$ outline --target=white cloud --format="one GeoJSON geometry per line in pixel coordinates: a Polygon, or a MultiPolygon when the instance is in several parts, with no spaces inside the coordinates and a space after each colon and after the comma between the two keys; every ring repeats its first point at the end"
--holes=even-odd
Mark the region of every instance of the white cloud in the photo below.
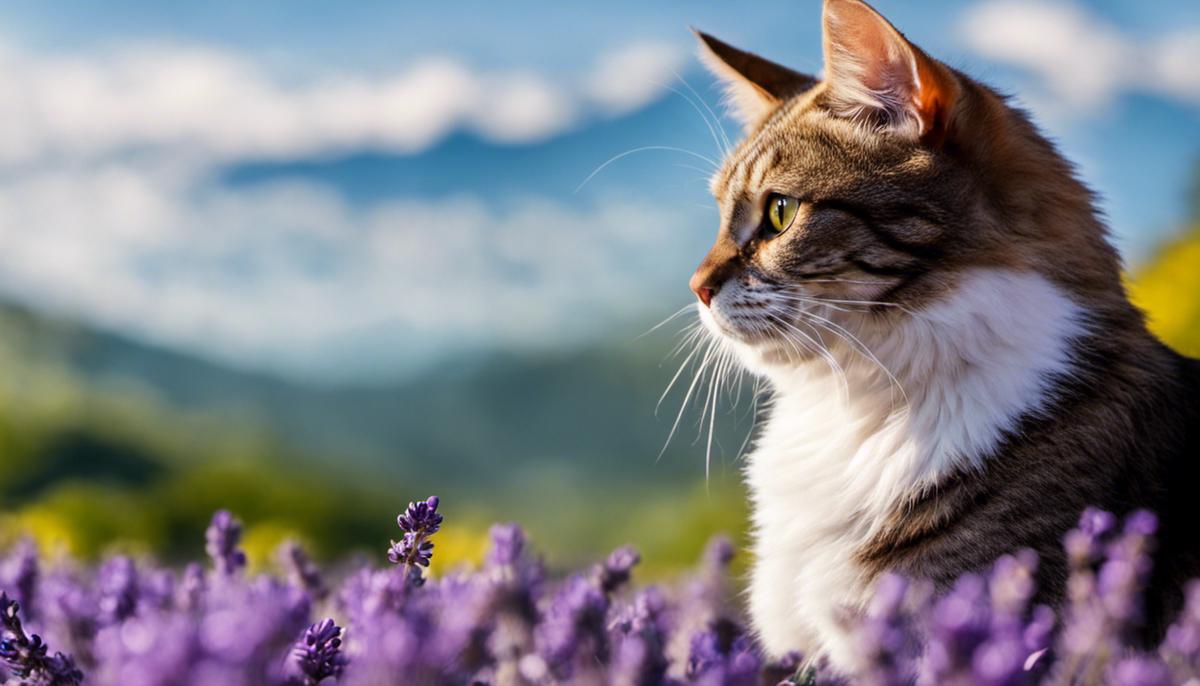
{"type": "Polygon", "coordinates": [[[1178,32],[1166,37],[1153,46],[1149,52],[1151,68],[1150,72],[1157,88],[1182,100],[1187,100],[1200,105],[1200,27],[1178,32]]]}
{"type": "Polygon", "coordinates": [[[206,187],[145,168],[112,164],[96,168],[27,174],[0,184],[0,289],[111,327],[238,362],[315,375],[361,374],[425,363],[433,351],[495,343],[530,346],[586,339],[614,323],[664,309],[646,294],[676,280],[679,297],[695,246],[690,214],[668,208],[617,201],[586,210],[547,201],[527,201],[501,212],[479,198],[463,196],[434,202],[396,201],[358,209],[327,189],[311,184],[279,183],[245,191],[206,187]]]}
{"type": "Polygon", "coordinates": [[[587,81],[586,89],[591,98],[610,112],[623,113],[640,107],[663,90],[665,86],[673,81],[684,62],[685,54],[670,46],[652,43],[638,43],[604,55],[587,81]]]}
{"type": "Polygon", "coordinates": [[[962,27],[964,38],[971,49],[989,59],[1021,68],[1038,78],[1042,91],[1032,98],[1075,111],[1102,108],[1121,95],[1130,92],[1146,93],[1200,105],[1200,77],[1195,67],[1200,57],[1200,40],[1195,28],[1152,38],[1133,36],[1077,5],[1065,2],[1036,0],[988,0],[971,8],[964,17],[962,27]]]}
{"type": "Polygon", "coordinates": [[[402,153],[420,151],[457,128],[472,129],[490,139],[505,142],[528,142],[547,138],[570,128],[591,110],[628,112],[657,99],[681,53],[666,45],[641,45],[599,58],[596,77],[585,78],[586,84],[558,83],[529,72],[477,73],[449,58],[428,58],[390,75],[370,77],[344,74],[322,75],[297,82],[274,73],[244,55],[208,48],[154,45],[101,54],[46,57],[0,48],[0,164],[24,163],[52,158],[91,159],[147,149],[219,160],[304,156],[351,147],[381,148],[402,153]],[[625,73],[612,72],[614,63],[625,73]]]}

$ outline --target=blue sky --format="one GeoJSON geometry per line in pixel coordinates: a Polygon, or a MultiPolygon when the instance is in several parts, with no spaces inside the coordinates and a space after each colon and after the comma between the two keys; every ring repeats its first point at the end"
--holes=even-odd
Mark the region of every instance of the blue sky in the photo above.
{"type": "MultiPolygon", "coordinates": [[[[0,296],[234,364],[310,378],[373,380],[403,374],[459,351],[559,348],[632,332],[687,303],[686,279],[711,239],[716,217],[702,179],[718,150],[699,111],[719,107],[718,91],[695,61],[690,24],[805,71],[820,70],[819,2],[701,3],[333,3],[312,1],[172,3],[6,2],[0,13],[0,208],[0,296]],[[579,183],[612,156],[646,145],[658,148],[622,157],[576,192],[579,183]]],[[[1180,226],[1188,177],[1200,147],[1200,5],[1184,2],[939,1],[877,4],[916,43],[955,66],[1017,95],[1101,193],[1121,249],[1134,264],[1180,226]]]]}

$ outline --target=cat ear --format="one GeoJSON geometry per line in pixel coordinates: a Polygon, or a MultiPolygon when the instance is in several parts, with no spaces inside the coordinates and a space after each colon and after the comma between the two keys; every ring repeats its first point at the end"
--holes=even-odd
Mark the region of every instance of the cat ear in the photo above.
{"type": "Polygon", "coordinates": [[[780,102],[817,84],[814,78],[797,72],[748,52],[733,47],[703,32],[694,31],[701,43],[700,57],[712,73],[724,82],[734,115],[745,125],[751,126],[780,102]]]}
{"type": "Polygon", "coordinates": [[[836,113],[853,118],[870,118],[886,127],[911,133],[922,139],[939,139],[946,131],[959,88],[953,73],[910,42],[882,16],[862,0],[825,0],[823,15],[824,51],[828,96],[836,113]]]}

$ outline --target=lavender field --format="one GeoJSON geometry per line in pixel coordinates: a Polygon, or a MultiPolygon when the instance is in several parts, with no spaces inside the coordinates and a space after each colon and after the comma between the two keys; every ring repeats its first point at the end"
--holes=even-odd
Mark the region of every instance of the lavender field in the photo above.
{"type": "Polygon", "coordinates": [[[217,512],[204,536],[208,559],[177,570],[117,555],[89,568],[65,559],[46,564],[28,541],[9,551],[0,570],[3,684],[200,685],[649,684],[755,685],[760,684],[1114,684],[1125,686],[1195,683],[1200,677],[1200,583],[1189,587],[1186,607],[1157,650],[1138,650],[1133,641],[1141,616],[1140,593],[1151,567],[1156,518],[1139,511],[1121,522],[1107,512],[1088,510],[1063,542],[1072,562],[1068,604],[1059,614],[1033,603],[1037,558],[1027,551],[1001,558],[987,575],[963,577],[945,593],[891,575],[880,580],[868,613],[853,620],[863,667],[854,677],[835,674],[820,662],[795,653],[773,662],[759,653],[731,594],[729,566],[736,552],[723,537],[711,541],[697,567],[671,584],[642,586],[634,580],[640,554],[624,546],[587,570],[552,578],[518,525],[494,525],[486,561],[477,569],[438,570],[435,544],[443,519],[438,497],[410,504],[398,518],[397,538],[387,550],[387,566],[349,561],[330,573],[318,568],[298,545],[286,544],[278,551],[280,575],[250,575],[240,545],[241,525],[228,511],[217,512]]]}

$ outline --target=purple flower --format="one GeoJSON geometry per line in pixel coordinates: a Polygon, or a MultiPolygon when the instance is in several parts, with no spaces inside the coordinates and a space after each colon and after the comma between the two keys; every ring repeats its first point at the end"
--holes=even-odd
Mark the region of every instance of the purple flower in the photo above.
{"type": "Polygon", "coordinates": [[[20,604],[27,618],[34,616],[36,607],[35,599],[39,573],[38,554],[37,546],[32,539],[23,538],[19,542],[0,568],[0,587],[8,590],[12,595],[12,599],[20,604]]]}
{"type": "Polygon", "coordinates": [[[877,582],[869,612],[859,623],[855,635],[856,648],[864,663],[858,677],[865,683],[881,686],[905,684],[911,683],[914,677],[915,657],[921,650],[913,632],[912,621],[905,609],[905,604],[909,583],[905,578],[892,574],[886,574],[877,582]]]}
{"type": "Polygon", "coordinates": [[[611,594],[630,580],[632,570],[640,561],[640,554],[631,546],[624,546],[613,551],[602,565],[598,565],[594,574],[596,583],[604,593],[611,594]]]}
{"type": "Polygon", "coordinates": [[[327,590],[321,577],[320,571],[297,542],[289,540],[281,544],[277,552],[280,565],[284,569],[288,579],[292,585],[305,591],[314,599],[321,599],[326,596],[327,590]]]}
{"type": "Polygon", "coordinates": [[[698,683],[722,684],[729,686],[751,686],[757,683],[762,663],[752,644],[737,624],[727,619],[721,619],[712,623],[707,629],[692,636],[685,675],[698,683]]]}
{"type": "Polygon", "coordinates": [[[205,581],[203,567],[197,563],[191,563],[186,566],[176,590],[175,604],[178,608],[185,611],[198,609],[205,589],[205,581]]]}
{"type": "Polygon", "coordinates": [[[99,570],[98,585],[100,590],[99,603],[100,621],[105,624],[118,623],[133,615],[138,608],[139,582],[137,570],[132,560],[124,555],[109,559],[99,570]]]}
{"type": "Polygon", "coordinates": [[[28,543],[8,555],[0,568],[0,582],[31,599],[39,611],[33,620],[19,614],[20,603],[0,594],[0,682],[36,686],[80,684],[79,663],[89,671],[89,684],[164,686],[312,686],[336,679],[341,686],[373,686],[380,683],[588,684],[692,686],[758,684],[913,684],[1008,686],[1043,683],[1107,683],[1123,686],[1200,682],[1200,580],[1187,588],[1185,605],[1156,652],[1141,647],[1142,593],[1150,572],[1156,518],[1135,511],[1121,525],[1108,513],[1090,509],[1064,541],[1072,567],[1062,619],[1049,607],[1036,605],[1038,560],[1029,550],[1003,556],[986,573],[965,575],[938,597],[929,581],[881,576],[862,616],[845,614],[860,664],[854,675],[838,675],[821,656],[803,667],[798,654],[767,664],[742,620],[741,603],[730,602],[728,566],[734,551],[726,539],[715,539],[705,550],[697,571],[676,585],[627,589],[639,555],[631,548],[620,548],[594,567],[553,582],[515,524],[492,527],[492,546],[481,569],[422,579],[441,520],[436,497],[410,506],[397,520],[408,543],[393,543],[393,565],[377,570],[364,562],[342,578],[331,596],[329,613],[345,619],[346,633],[332,618],[313,623],[312,604],[326,589],[318,568],[295,544],[281,547],[281,567],[288,579],[240,574],[245,562],[237,546],[241,528],[229,513],[217,513],[205,536],[216,571],[208,577],[197,563],[179,573],[117,555],[90,569],[67,561],[40,569],[28,543]],[[47,642],[72,654],[49,653],[47,642]]]}
{"type": "Polygon", "coordinates": [[[341,637],[342,629],[336,625],[331,618],[308,627],[299,641],[295,645],[292,652],[294,668],[299,673],[292,678],[292,683],[308,686],[315,686],[325,679],[339,677],[346,663],[346,658],[341,651],[342,641],[341,637]]]}
{"type": "Polygon", "coordinates": [[[1170,686],[1174,683],[1169,668],[1158,659],[1148,656],[1137,656],[1125,658],[1116,663],[1109,671],[1106,683],[1112,686],[1170,686]]]}
{"type": "Polygon", "coordinates": [[[444,518],[437,511],[440,501],[439,496],[430,496],[426,501],[415,503],[410,502],[406,511],[397,517],[398,526],[405,532],[430,534],[437,533],[444,518]]]}
{"type": "Polygon", "coordinates": [[[667,600],[657,587],[649,587],[638,594],[634,600],[611,626],[615,631],[618,644],[612,670],[612,681],[619,686],[648,686],[662,683],[669,665],[665,652],[669,636],[668,623],[666,617],[667,600]]]}
{"type": "Polygon", "coordinates": [[[608,655],[606,620],[608,602],[606,596],[595,584],[579,575],[568,578],[553,599],[537,638],[538,652],[553,674],[561,678],[570,677],[578,660],[606,662],[608,655]]]}
{"type": "Polygon", "coordinates": [[[516,524],[494,524],[489,531],[491,545],[486,557],[486,564],[492,568],[510,568],[516,566],[522,558],[526,543],[525,532],[516,524]]]}
{"type": "Polygon", "coordinates": [[[48,656],[48,647],[37,634],[27,635],[20,619],[20,604],[10,600],[6,593],[0,593],[0,623],[3,629],[0,639],[0,658],[11,675],[21,679],[21,684],[36,684],[44,686],[77,686],[84,678],[71,659],[60,652],[48,656]]]}
{"type": "Polygon", "coordinates": [[[219,510],[214,515],[206,532],[206,550],[218,575],[227,577],[235,574],[246,565],[246,556],[238,547],[242,532],[241,523],[225,510],[219,510]]]}
{"type": "Polygon", "coordinates": [[[432,496],[422,502],[410,503],[406,511],[397,517],[397,524],[405,532],[399,542],[392,540],[387,559],[392,563],[404,566],[407,578],[410,584],[418,587],[424,582],[420,568],[429,566],[434,545],[428,538],[440,529],[444,517],[436,512],[441,500],[436,496],[432,496]]]}

